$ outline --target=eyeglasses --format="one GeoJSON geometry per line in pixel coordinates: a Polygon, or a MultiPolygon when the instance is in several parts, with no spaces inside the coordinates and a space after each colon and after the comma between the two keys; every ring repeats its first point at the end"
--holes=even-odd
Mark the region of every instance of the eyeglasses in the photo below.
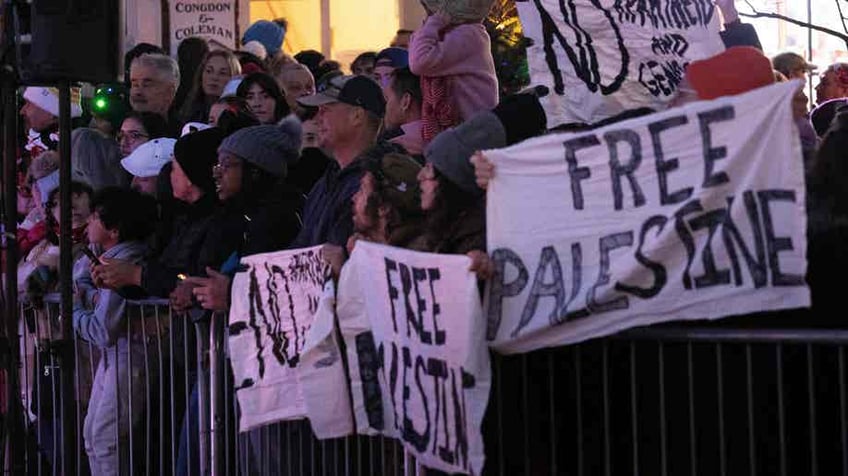
{"type": "Polygon", "coordinates": [[[224,172],[232,168],[241,167],[241,162],[235,161],[223,161],[219,162],[213,166],[213,171],[224,172]]]}
{"type": "Polygon", "coordinates": [[[122,131],[117,134],[116,138],[118,142],[122,142],[124,140],[136,141],[149,138],[149,135],[138,131],[132,131],[124,132],[122,131]]]}

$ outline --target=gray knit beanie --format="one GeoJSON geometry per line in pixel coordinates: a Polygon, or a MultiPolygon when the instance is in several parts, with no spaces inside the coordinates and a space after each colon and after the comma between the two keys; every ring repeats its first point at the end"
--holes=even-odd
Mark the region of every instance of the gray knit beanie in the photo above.
{"type": "Polygon", "coordinates": [[[299,160],[302,136],[302,130],[300,122],[296,120],[286,119],[279,125],[260,125],[240,129],[224,139],[218,150],[220,152],[227,152],[239,157],[265,171],[273,175],[281,178],[286,176],[288,164],[294,164],[299,160]]]}
{"type": "Polygon", "coordinates": [[[506,146],[506,133],[503,125],[495,114],[490,111],[485,111],[477,114],[467,121],[451,129],[444,131],[437,135],[424,151],[426,161],[433,163],[434,167],[449,180],[463,190],[470,193],[479,194],[483,192],[476,184],[475,172],[470,160],[471,156],[477,151],[489,149],[501,148],[506,146]]]}

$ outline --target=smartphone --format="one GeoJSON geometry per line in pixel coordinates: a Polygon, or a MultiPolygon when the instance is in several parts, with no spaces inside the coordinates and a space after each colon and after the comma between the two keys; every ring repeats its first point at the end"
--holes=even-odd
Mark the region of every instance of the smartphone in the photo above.
{"type": "Polygon", "coordinates": [[[82,247],[82,251],[89,259],[92,263],[97,263],[95,264],[101,265],[103,264],[100,260],[94,253],[91,249],[87,247],[82,247]]]}

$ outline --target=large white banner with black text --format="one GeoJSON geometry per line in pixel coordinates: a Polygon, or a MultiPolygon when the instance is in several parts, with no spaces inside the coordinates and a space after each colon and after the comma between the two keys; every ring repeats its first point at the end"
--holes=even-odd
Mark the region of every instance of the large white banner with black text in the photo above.
{"type": "Polygon", "coordinates": [[[528,49],[528,61],[532,85],[547,85],[552,93],[541,99],[551,126],[574,122],[592,123],[630,109],[645,107],[661,110],[672,100],[689,62],[712,56],[725,50],[719,34],[719,14],[712,0],[531,0],[517,3],[524,34],[534,42],[528,49]]]}
{"type": "Polygon", "coordinates": [[[738,96],[697,103],[579,134],[547,135],[504,149],[486,152],[497,172],[489,185],[487,201],[487,241],[497,271],[489,286],[487,299],[488,337],[496,350],[512,353],[577,342],[634,327],[672,320],[710,318],[761,311],[809,306],[810,299],[805,280],[806,225],[804,180],[799,138],[792,116],[791,101],[801,83],[796,81],[763,88],[738,96]]]}
{"type": "Polygon", "coordinates": [[[489,394],[491,375],[485,329],[476,277],[468,271],[470,260],[463,255],[440,255],[416,252],[360,241],[342,271],[339,286],[338,318],[347,349],[356,426],[359,433],[387,435],[398,438],[422,465],[452,473],[481,474],[484,458],[481,426],[489,394]]]}

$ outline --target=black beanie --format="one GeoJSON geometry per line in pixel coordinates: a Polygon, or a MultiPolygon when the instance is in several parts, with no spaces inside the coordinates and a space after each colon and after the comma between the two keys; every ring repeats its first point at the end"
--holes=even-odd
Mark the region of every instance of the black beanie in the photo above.
{"type": "Polygon", "coordinates": [[[217,163],[217,150],[225,136],[218,127],[190,133],[180,138],[176,143],[174,149],[174,157],[190,181],[205,192],[213,193],[215,189],[212,169],[217,163]]]}
{"type": "Polygon", "coordinates": [[[536,94],[525,93],[510,95],[503,99],[492,111],[498,118],[503,125],[506,135],[506,144],[511,145],[542,134],[547,130],[546,114],[536,94]]]}

